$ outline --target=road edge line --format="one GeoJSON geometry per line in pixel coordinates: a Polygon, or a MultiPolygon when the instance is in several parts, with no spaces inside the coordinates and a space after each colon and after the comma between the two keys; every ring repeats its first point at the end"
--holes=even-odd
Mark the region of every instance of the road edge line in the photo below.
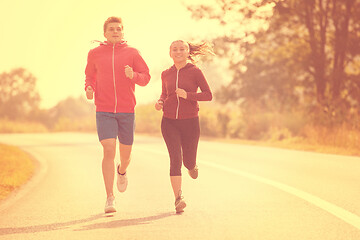
{"type": "Polygon", "coordinates": [[[252,174],[248,173],[238,170],[233,169],[214,163],[207,162],[205,161],[201,161],[202,164],[228,172],[230,172],[250,179],[273,187],[295,196],[308,202],[316,206],[337,217],[351,225],[360,230],[360,218],[359,216],[344,209],[338,206],[320,198],[308,193],[285,184],[272,180],[252,174]]]}
{"type": "MultiPolygon", "coordinates": [[[[285,184],[272,180],[252,174],[237,170],[214,163],[209,162],[201,160],[199,162],[204,165],[215,168],[238,175],[273,187],[278,189],[282,191],[295,196],[309,203],[318,207],[351,225],[360,230],[360,218],[359,216],[344,209],[338,206],[320,198],[308,193],[285,184]]],[[[168,155],[167,152],[165,154],[164,152],[151,149],[142,148],[143,150],[151,152],[162,155],[168,155]]]]}

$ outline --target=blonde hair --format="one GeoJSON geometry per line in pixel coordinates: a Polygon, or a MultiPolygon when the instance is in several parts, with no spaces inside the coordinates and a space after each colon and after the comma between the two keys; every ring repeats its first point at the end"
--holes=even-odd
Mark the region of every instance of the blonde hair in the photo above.
{"type": "Polygon", "coordinates": [[[103,28],[105,34],[107,27],[107,25],[110,23],[120,23],[121,29],[123,29],[123,25],[122,20],[120,17],[109,17],[105,22],[103,28]]]}
{"type": "Polygon", "coordinates": [[[208,42],[204,42],[196,44],[195,43],[187,42],[183,40],[176,40],[171,43],[170,48],[174,43],[179,42],[183,43],[187,47],[189,51],[189,55],[188,59],[191,60],[192,63],[196,63],[196,58],[199,56],[211,55],[215,55],[212,47],[208,42]]]}

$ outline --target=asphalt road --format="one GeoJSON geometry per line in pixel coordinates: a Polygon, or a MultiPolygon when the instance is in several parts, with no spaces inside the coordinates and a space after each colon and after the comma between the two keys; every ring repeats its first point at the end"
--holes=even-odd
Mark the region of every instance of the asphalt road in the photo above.
{"type": "Polygon", "coordinates": [[[130,168],[128,170],[129,185],[126,193],[116,193],[117,205],[117,213],[108,216],[103,213],[105,201],[105,193],[101,171],[102,150],[95,134],[59,133],[55,134],[20,134],[0,135],[0,142],[18,146],[36,158],[38,167],[35,176],[22,188],[5,201],[0,203],[0,239],[80,239],[84,240],[99,239],[189,239],[300,240],[360,240],[360,158],[294,151],[263,147],[240,145],[212,142],[201,140],[198,153],[199,178],[193,181],[183,169],[183,194],[188,205],[183,214],[179,215],[175,214],[173,197],[169,179],[169,162],[166,148],[162,138],[143,136],[136,136],[130,168]]]}

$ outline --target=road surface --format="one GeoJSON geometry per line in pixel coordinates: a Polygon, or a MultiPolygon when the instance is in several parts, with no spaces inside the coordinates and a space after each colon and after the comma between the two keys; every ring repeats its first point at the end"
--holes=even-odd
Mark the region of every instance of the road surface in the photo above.
{"type": "Polygon", "coordinates": [[[198,153],[199,178],[193,181],[183,169],[183,194],[188,205],[183,214],[177,215],[174,211],[174,201],[169,179],[169,162],[166,148],[162,138],[136,135],[131,164],[128,170],[129,185],[125,193],[116,193],[117,213],[108,216],[103,213],[105,201],[105,193],[101,171],[102,150],[95,134],[67,133],[51,134],[0,134],[0,142],[18,146],[37,159],[38,170],[31,181],[5,201],[0,203],[0,239],[47,239],[80,239],[84,240],[101,239],[172,239],[186,240],[190,239],[299,240],[360,240],[360,158],[295,151],[264,147],[220,143],[201,140],[198,153]]]}

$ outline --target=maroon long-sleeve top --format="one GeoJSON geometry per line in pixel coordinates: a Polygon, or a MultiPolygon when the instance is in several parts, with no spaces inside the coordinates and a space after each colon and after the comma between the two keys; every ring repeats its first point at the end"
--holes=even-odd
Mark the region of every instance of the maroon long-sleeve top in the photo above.
{"type": "Polygon", "coordinates": [[[208,84],[201,70],[193,64],[187,63],[183,68],[177,69],[174,65],[168,69],[162,72],[161,76],[162,80],[162,92],[159,100],[163,101],[163,116],[172,119],[183,119],[194,118],[198,116],[199,106],[198,101],[212,101],[212,93],[208,84]],[[187,98],[185,99],[178,96],[175,92],[177,88],[184,89],[187,93],[187,98]],[[197,92],[199,88],[201,92],[197,92]]]}

